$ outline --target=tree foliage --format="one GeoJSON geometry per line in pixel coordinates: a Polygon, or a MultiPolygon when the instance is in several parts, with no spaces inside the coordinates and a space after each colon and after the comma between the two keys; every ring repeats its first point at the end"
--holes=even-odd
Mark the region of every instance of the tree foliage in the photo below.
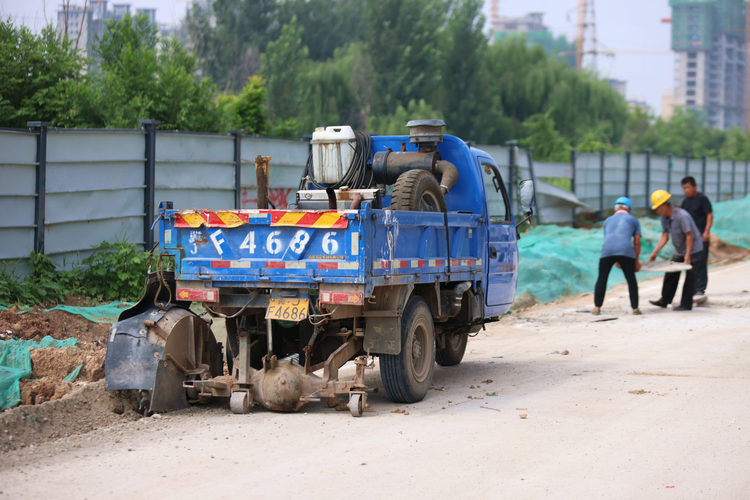
{"type": "Polygon", "coordinates": [[[65,113],[71,88],[85,67],[85,61],[76,51],[67,36],[62,36],[51,26],[45,27],[39,35],[35,35],[26,26],[16,26],[9,20],[0,21],[0,126],[25,128],[28,121],[48,121],[58,123],[61,115],[65,113]]]}
{"type": "Polygon", "coordinates": [[[108,21],[96,51],[96,65],[91,74],[80,77],[74,93],[73,106],[67,116],[60,120],[61,124],[70,127],[138,128],[140,119],[155,119],[161,122],[158,128],[168,130],[221,131],[221,113],[216,104],[216,89],[210,80],[195,76],[198,69],[196,58],[176,39],[167,39],[159,43],[156,26],[144,15],[132,17],[127,15],[119,21],[108,21]]]}

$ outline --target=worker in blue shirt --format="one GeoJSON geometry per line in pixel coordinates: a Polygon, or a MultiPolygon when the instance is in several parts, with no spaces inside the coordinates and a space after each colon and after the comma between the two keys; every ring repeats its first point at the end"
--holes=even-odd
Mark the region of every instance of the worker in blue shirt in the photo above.
{"type": "Polygon", "coordinates": [[[615,213],[604,222],[604,242],[599,264],[599,273],[595,288],[595,307],[592,312],[596,315],[601,314],[601,307],[604,300],[609,275],[613,264],[622,269],[628,284],[630,300],[633,314],[640,315],[638,290],[638,286],[635,275],[640,269],[639,257],[641,248],[641,230],[639,221],[629,213],[632,207],[631,201],[626,197],[621,197],[616,200],[614,207],[615,213]]]}

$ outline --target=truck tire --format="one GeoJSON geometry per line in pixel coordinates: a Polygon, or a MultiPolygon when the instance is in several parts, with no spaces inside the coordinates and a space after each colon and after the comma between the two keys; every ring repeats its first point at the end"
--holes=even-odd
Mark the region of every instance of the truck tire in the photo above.
{"type": "Polygon", "coordinates": [[[444,196],[436,179],[430,172],[418,169],[414,169],[401,174],[396,181],[392,195],[390,210],[436,212],[446,212],[446,206],[444,196]]]}
{"type": "Polygon", "coordinates": [[[464,333],[462,334],[455,334],[446,340],[446,345],[444,349],[437,352],[436,355],[436,362],[441,366],[454,366],[460,363],[464,355],[466,349],[468,338],[468,333],[464,333]]]}
{"type": "Polygon", "coordinates": [[[397,355],[380,355],[380,362],[381,378],[386,391],[391,400],[398,403],[413,403],[423,400],[432,382],[436,350],[433,320],[429,307],[423,298],[418,296],[413,296],[409,300],[404,311],[401,324],[401,352],[397,355]]]}

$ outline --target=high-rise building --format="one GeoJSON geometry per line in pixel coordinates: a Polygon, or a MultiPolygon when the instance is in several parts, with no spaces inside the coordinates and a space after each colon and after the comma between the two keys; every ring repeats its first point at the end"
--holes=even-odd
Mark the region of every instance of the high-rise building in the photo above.
{"type": "MultiPolygon", "coordinates": [[[[87,57],[94,57],[93,49],[104,30],[104,22],[108,20],[118,21],[127,15],[131,14],[131,6],[127,4],[112,4],[112,9],[108,10],[108,0],[89,0],[85,7],[76,5],[69,5],[58,11],[58,31],[67,33],[70,39],[77,44],[78,49],[84,51],[87,57]]],[[[156,24],[156,9],[150,8],[140,8],[136,10],[136,15],[144,14],[152,23],[156,24]]]]}
{"type": "Polygon", "coordinates": [[[570,66],[575,66],[575,43],[568,42],[564,36],[555,38],[549,28],[543,24],[543,13],[529,13],[522,17],[514,18],[502,16],[497,12],[493,11],[492,23],[493,41],[500,41],[512,36],[525,36],[528,45],[540,44],[549,55],[555,53],[569,62],[570,66]]]}
{"type": "Polygon", "coordinates": [[[675,77],[674,106],[702,110],[705,114],[707,123],[715,128],[726,129],[744,125],[745,61],[745,21],[746,17],[745,0],[669,0],[672,11],[672,49],[675,53],[675,77]]]}

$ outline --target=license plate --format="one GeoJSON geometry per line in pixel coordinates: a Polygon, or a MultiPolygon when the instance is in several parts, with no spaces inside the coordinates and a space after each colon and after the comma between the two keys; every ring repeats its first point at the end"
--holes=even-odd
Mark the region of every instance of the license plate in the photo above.
{"type": "Polygon", "coordinates": [[[271,298],[266,313],[265,319],[274,319],[288,321],[301,321],[307,319],[309,304],[309,299],[271,298]]]}

